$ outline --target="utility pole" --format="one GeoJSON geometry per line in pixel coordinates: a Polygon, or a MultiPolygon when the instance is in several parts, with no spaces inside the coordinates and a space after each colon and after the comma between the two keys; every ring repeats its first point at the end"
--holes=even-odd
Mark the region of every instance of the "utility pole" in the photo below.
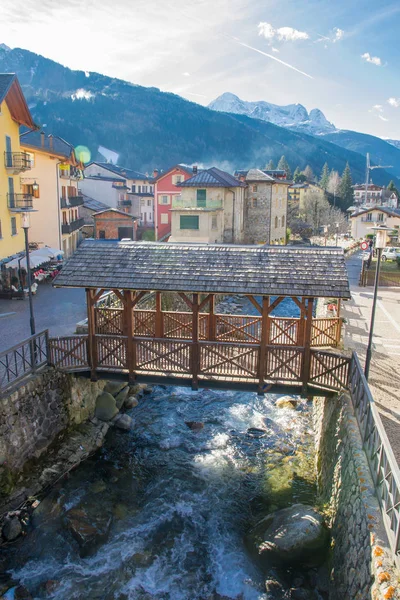
{"type": "Polygon", "coordinates": [[[368,152],[366,155],[366,172],[365,193],[365,204],[367,204],[367,196],[369,184],[369,174],[370,170],[379,169],[385,169],[392,168],[392,166],[385,166],[377,165],[371,166],[370,163],[370,156],[368,152]]]}

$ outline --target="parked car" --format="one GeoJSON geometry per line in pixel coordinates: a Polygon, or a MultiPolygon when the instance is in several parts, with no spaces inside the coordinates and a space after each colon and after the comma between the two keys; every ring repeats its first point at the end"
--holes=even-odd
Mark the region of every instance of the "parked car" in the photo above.
{"type": "Polygon", "coordinates": [[[396,247],[386,247],[382,252],[382,261],[391,260],[396,260],[399,255],[400,257],[400,248],[396,247]]]}

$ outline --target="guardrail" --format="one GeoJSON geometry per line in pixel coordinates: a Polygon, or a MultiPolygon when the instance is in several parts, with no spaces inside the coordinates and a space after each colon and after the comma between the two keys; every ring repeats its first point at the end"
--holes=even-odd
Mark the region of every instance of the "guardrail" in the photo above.
{"type": "Polygon", "coordinates": [[[19,382],[27,376],[34,373],[41,367],[47,364],[48,360],[49,333],[47,329],[23,341],[0,354],[0,396],[14,385],[19,382]]]}
{"type": "Polygon", "coordinates": [[[398,565],[400,565],[400,471],[389,441],[356,353],[353,353],[350,369],[349,384],[352,401],[362,438],[365,452],[367,457],[377,496],[381,507],[384,525],[388,536],[390,545],[398,565]]]}

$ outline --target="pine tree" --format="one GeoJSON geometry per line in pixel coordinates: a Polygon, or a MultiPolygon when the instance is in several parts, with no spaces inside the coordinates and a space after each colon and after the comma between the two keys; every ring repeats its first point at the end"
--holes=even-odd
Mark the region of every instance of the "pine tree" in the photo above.
{"type": "Polygon", "coordinates": [[[306,180],[310,182],[314,180],[314,174],[310,166],[308,165],[307,165],[303,172],[306,178],[306,180]]]}
{"type": "Polygon", "coordinates": [[[397,196],[398,199],[399,197],[399,192],[394,183],[393,180],[391,180],[387,187],[388,190],[395,193],[397,196]]]}
{"type": "Polygon", "coordinates": [[[292,173],[289,165],[284,155],[283,154],[279,161],[278,166],[277,165],[278,170],[284,170],[286,173],[286,178],[290,181],[292,177],[292,173]]]}
{"type": "Polygon", "coordinates": [[[350,207],[353,203],[353,186],[351,172],[350,168],[349,163],[347,163],[342,175],[339,192],[339,195],[341,200],[340,204],[342,209],[345,210],[350,207]]]}
{"type": "Polygon", "coordinates": [[[275,170],[275,165],[272,159],[271,159],[266,166],[266,170],[275,170]]]}
{"type": "Polygon", "coordinates": [[[320,180],[320,187],[326,191],[328,186],[329,178],[329,170],[328,163],[326,162],[323,167],[320,180]]]}
{"type": "Polygon", "coordinates": [[[301,172],[299,167],[296,167],[296,169],[293,175],[293,179],[294,183],[303,183],[306,179],[305,175],[301,172]]]}

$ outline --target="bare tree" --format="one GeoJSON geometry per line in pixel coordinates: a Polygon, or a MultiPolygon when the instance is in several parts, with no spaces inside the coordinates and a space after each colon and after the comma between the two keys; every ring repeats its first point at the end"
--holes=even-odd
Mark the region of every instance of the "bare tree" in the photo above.
{"type": "Polygon", "coordinates": [[[333,205],[336,206],[336,198],[338,197],[340,189],[341,179],[339,173],[336,171],[332,170],[329,176],[329,178],[327,188],[327,192],[333,195],[333,205]]]}
{"type": "Polygon", "coordinates": [[[329,216],[330,205],[326,198],[321,194],[316,191],[310,191],[305,197],[303,205],[301,209],[301,213],[300,217],[311,226],[313,234],[317,235],[322,227],[327,224],[329,216]]]}
{"type": "Polygon", "coordinates": [[[303,172],[304,176],[306,177],[307,181],[311,182],[314,181],[314,174],[311,167],[308,165],[307,165],[303,172]]]}

